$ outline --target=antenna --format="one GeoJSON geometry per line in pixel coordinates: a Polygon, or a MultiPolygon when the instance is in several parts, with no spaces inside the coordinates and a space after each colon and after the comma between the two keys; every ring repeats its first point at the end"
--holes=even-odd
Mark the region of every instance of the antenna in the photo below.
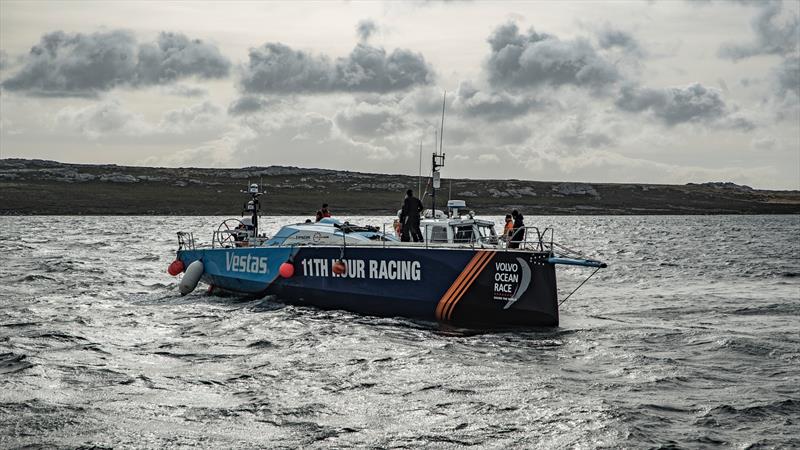
{"type": "Polygon", "coordinates": [[[439,139],[439,153],[442,154],[443,134],[444,119],[445,113],[446,95],[446,91],[445,89],[443,96],[442,112],[440,128],[439,139]]]}
{"type": "Polygon", "coordinates": [[[438,170],[439,168],[444,166],[445,155],[442,151],[444,118],[446,99],[446,92],[444,90],[441,123],[438,136],[439,146],[438,155],[435,150],[432,156],[431,179],[432,177],[432,217],[436,219],[436,189],[440,187],[440,174],[438,170]]]}
{"type": "Polygon", "coordinates": [[[421,136],[420,140],[419,149],[419,161],[418,182],[418,187],[417,194],[421,196],[423,195],[422,192],[421,176],[422,172],[422,145],[423,139],[421,136]]]}

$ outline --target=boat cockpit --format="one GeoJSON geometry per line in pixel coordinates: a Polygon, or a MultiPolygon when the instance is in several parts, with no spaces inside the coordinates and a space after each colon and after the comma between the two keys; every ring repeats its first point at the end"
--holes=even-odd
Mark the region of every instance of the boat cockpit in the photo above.
{"type": "Polygon", "coordinates": [[[443,211],[436,210],[435,214],[428,210],[423,213],[424,218],[419,224],[426,241],[432,244],[479,244],[491,246],[497,245],[499,240],[494,228],[494,222],[475,218],[474,211],[466,211],[466,203],[462,200],[449,200],[447,204],[448,211],[446,215],[443,211]]]}

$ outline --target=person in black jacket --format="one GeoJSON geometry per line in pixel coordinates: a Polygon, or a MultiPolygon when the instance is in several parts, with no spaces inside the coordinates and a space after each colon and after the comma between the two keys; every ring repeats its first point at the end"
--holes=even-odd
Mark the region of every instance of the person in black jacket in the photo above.
{"type": "Polygon", "coordinates": [[[401,241],[408,242],[412,240],[415,242],[422,242],[423,240],[420,229],[420,214],[424,209],[421,201],[413,196],[413,191],[409,189],[406,193],[401,212],[400,221],[402,226],[401,241]]]}
{"type": "Polygon", "coordinates": [[[523,215],[516,210],[513,210],[511,215],[514,220],[513,230],[513,234],[508,244],[508,248],[520,248],[520,243],[524,241],[525,237],[525,233],[523,215]]]}

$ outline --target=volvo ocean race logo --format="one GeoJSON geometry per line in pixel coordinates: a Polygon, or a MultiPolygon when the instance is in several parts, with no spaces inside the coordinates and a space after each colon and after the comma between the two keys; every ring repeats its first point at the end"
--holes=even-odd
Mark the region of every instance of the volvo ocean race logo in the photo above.
{"type": "Polygon", "coordinates": [[[531,281],[531,270],[527,263],[522,259],[517,257],[517,262],[495,262],[494,289],[493,288],[494,300],[507,301],[503,309],[507,309],[521,297],[525,293],[529,286],[531,281]]]}
{"type": "Polygon", "coordinates": [[[249,254],[247,255],[236,255],[226,251],[226,270],[233,272],[240,272],[258,274],[265,274],[268,272],[267,257],[256,257],[249,254]]]}

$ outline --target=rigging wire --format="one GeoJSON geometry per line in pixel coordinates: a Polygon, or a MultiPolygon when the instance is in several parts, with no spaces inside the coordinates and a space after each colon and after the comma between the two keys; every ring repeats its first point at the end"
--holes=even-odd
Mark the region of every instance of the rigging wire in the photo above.
{"type": "Polygon", "coordinates": [[[593,276],[600,270],[600,267],[598,267],[582,282],[565,298],[558,304],[559,307],[565,302],[581,287],[593,276]]]}

